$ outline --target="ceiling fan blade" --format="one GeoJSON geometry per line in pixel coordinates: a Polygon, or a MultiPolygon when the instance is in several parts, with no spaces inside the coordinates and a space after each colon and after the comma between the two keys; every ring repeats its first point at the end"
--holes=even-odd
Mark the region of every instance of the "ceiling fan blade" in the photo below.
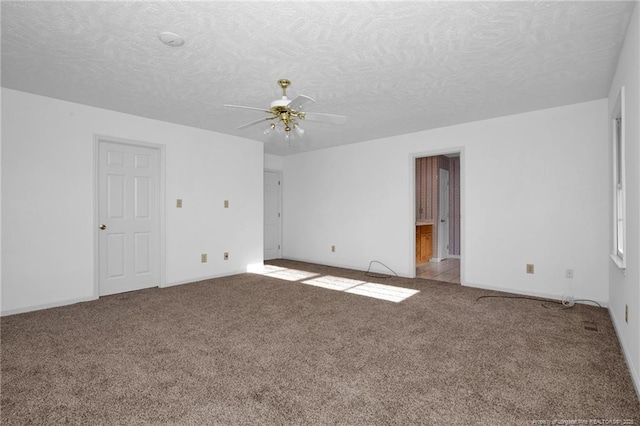
{"type": "Polygon", "coordinates": [[[264,117],[266,118],[259,119],[248,123],[236,128],[236,130],[247,128],[252,126],[269,120],[273,120],[274,117],[264,117]]]}
{"type": "Polygon", "coordinates": [[[333,114],[310,112],[305,112],[304,116],[305,116],[304,120],[309,121],[320,122],[340,125],[346,123],[348,117],[341,115],[337,115],[333,114]]]}
{"type": "Polygon", "coordinates": [[[253,110],[270,113],[272,113],[272,111],[268,109],[263,108],[259,108],[247,106],[233,105],[227,104],[222,105],[225,107],[234,108],[244,109],[253,110]]]}
{"type": "Polygon", "coordinates": [[[307,96],[303,95],[299,95],[288,103],[287,107],[297,112],[304,111],[305,107],[311,104],[315,103],[315,100],[307,96]]]}

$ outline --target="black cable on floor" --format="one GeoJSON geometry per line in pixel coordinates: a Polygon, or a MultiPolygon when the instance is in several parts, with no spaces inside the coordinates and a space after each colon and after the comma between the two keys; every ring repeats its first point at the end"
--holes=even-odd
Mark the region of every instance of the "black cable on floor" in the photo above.
{"type": "Polygon", "coordinates": [[[543,299],[534,297],[526,296],[512,296],[490,295],[483,295],[485,296],[480,296],[476,298],[476,301],[479,301],[480,299],[487,298],[495,298],[518,299],[533,300],[535,301],[546,302],[563,305],[563,303],[559,301],[547,299],[543,299]]]}
{"type": "Polygon", "coordinates": [[[575,299],[571,301],[560,301],[548,299],[543,299],[535,297],[525,296],[511,296],[489,295],[484,295],[476,298],[476,302],[484,298],[498,298],[517,299],[521,299],[538,301],[542,302],[542,306],[547,309],[551,308],[544,303],[550,303],[558,305],[562,305],[560,309],[567,309],[572,308],[575,304],[575,302],[590,302],[595,304],[602,309],[602,306],[597,302],[592,300],[586,299],[575,299]]]}
{"type": "Polygon", "coordinates": [[[370,270],[373,263],[376,263],[381,265],[390,271],[396,276],[394,277],[398,277],[398,274],[386,265],[380,261],[372,260],[369,264],[369,266],[367,270],[364,274],[366,276],[376,278],[381,278],[386,279],[392,277],[391,275],[388,275],[376,273],[372,273],[370,270]]]}

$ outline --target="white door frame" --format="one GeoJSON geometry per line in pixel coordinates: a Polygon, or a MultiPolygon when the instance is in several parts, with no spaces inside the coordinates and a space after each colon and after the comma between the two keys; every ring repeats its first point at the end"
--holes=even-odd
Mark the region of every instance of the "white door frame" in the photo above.
{"type": "Polygon", "coordinates": [[[98,299],[100,294],[99,283],[99,267],[100,263],[99,254],[99,226],[100,222],[99,211],[99,169],[100,154],[99,146],[101,142],[106,142],[153,149],[158,150],[159,156],[159,192],[158,196],[159,224],[159,270],[159,287],[166,287],[166,270],[165,263],[166,259],[165,222],[165,146],[163,145],[97,134],[94,134],[93,186],[94,206],[93,232],[94,246],[94,263],[93,267],[94,275],[93,295],[94,299],[98,299]]]}
{"type": "Polygon", "coordinates": [[[439,150],[415,152],[409,154],[409,195],[409,206],[411,206],[407,223],[407,236],[408,246],[412,247],[410,265],[411,263],[411,274],[410,278],[416,278],[416,254],[415,237],[416,215],[416,159],[425,157],[429,157],[456,153],[460,153],[460,213],[461,217],[460,222],[460,272],[461,284],[465,286],[466,280],[466,243],[465,238],[466,226],[465,222],[466,218],[466,190],[465,177],[466,173],[465,160],[465,147],[451,147],[453,148],[439,150]]]}

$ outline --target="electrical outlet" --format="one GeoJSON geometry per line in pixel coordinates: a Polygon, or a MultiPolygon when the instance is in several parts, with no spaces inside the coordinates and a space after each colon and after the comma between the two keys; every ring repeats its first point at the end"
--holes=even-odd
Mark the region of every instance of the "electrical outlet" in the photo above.
{"type": "Polygon", "coordinates": [[[229,258],[229,254],[228,252],[224,252],[223,258],[225,259],[223,260],[228,260],[229,258]]]}
{"type": "Polygon", "coordinates": [[[331,247],[331,251],[334,252],[336,251],[336,249],[335,245],[332,245],[331,247]]]}
{"type": "Polygon", "coordinates": [[[176,202],[176,208],[182,208],[182,199],[177,199],[176,202]]]}
{"type": "Polygon", "coordinates": [[[207,254],[205,253],[203,254],[201,254],[201,263],[207,263],[207,254]]]}
{"type": "Polygon", "coordinates": [[[534,274],[534,264],[527,264],[526,267],[526,273],[529,274],[534,274]]]}
{"type": "Polygon", "coordinates": [[[625,304],[625,322],[628,323],[628,305],[625,304]]]}
{"type": "Polygon", "coordinates": [[[566,278],[571,279],[575,276],[574,275],[573,269],[566,269],[566,278]]]}
{"type": "Polygon", "coordinates": [[[224,200],[224,208],[229,208],[229,200],[224,200]]]}

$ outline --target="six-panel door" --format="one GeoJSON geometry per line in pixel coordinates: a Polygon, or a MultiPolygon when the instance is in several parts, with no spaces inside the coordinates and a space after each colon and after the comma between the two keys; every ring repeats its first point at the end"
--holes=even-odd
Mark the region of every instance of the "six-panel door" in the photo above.
{"type": "Polygon", "coordinates": [[[159,161],[159,151],[153,148],[101,141],[99,147],[98,195],[99,199],[99,295],[105,295],[141,289],[159,285],[159,161]]]}

